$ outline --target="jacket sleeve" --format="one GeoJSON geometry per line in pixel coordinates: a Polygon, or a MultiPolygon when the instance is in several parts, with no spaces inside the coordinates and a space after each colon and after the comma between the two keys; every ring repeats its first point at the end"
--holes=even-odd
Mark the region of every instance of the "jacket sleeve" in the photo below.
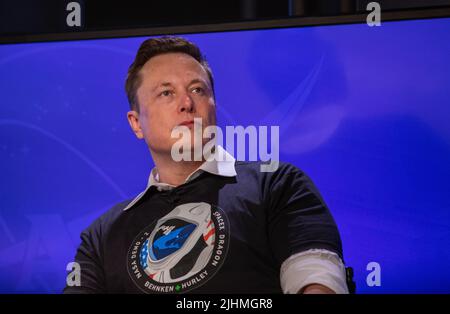
{"type": "Polygon", "coordinates": [[[311,249],[324,249],[335,253],[341,258],[343,258],[342,246],[340,236],[335,222],[329,210],[314,184],[308,176],[296,167],[285,162],[284,165],[273,174],[270,181],[269,194],[268,232],[270,244],[273,253],[280,266],[286,259],[294,254],[311,249]]]}
{"type": "Polygon", "coordinates": [[[97,293],[106,293],[105,281],[105,277],[103,265],[101,241],[101,228],[100,219],[98,219],[89,227],[82,232],[80,236],[81,240],[81,243],[78,248],[75,257],[75,261],[79,266],[79,286],[73,284],[73,282],[70,284],[66,282],[66,285],[63,291],[64,294],[74,294],[97,293]]]}

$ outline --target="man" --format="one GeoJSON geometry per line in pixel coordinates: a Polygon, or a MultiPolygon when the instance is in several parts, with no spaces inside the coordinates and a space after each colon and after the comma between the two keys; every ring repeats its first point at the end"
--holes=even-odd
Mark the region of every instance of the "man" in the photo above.
{"type": "MultiPolygon", "coordinates": [[[[128,73],[126,89],[131,109],[127,115],[130,126],[138,139],[144,139],[155,163],[146,190],[133,199],[116,205],[80,234],[82,242],[78,249],[75,260],[81,267],[81,286],[67,286],[64,293],[303,293],[347,293],[340,237],[334,221],[320,195],[311,181],[302,171],[290,164],[281,163],[275,172],[261,172],[261,162],[236,161],[220,146],[213,147],[208,153],[227,157],[216,160],[204,156],[199,160],[174,160],[172,148],[179,139],[172,136],[175,129],[193,130],[199,120],[203,129],[216,125],[216,114],[213,75],[197,46],[179,37],[163,37],[147,40],[142,44],[128,73]]],[[[189,147],[193,151],[198,142],[189,147]]]]}

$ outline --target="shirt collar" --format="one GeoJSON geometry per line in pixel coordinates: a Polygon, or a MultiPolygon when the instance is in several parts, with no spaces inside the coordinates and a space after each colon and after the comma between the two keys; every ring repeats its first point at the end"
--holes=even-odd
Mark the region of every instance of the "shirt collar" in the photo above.
{"type": "MultiPolygon", "coordinates": [[[[235,163],[235,158],[224,149],[221,146],[217,145],[214,155],[210,155],[211,160],[209,158],[186,178],[185,183],[186,183],[198,177],[201,173],[206,172],[219,176],[232,177],[236,176],[235,163]]],[[[149,189],[151,186],[155,186],[159,190],[169,190],[176,187],[167,183],[159,182],[159,175],[155,166],[151,171],[146,189],[138,195],[123,209],[124,211],[129,209],[141,199],[149,189]]]]}

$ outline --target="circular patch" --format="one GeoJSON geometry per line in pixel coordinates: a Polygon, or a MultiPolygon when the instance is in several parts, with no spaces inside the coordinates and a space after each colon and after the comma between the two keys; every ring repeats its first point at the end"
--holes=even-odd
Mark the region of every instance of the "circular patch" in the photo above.
{"type": "Polygon", "coordinates": [[[220,269],[227,255],[229,242],[229,226],[225,213],[219,207],[203,202],[198,203],[188,203],[177,206],[168,214],[144,229],[134,240],[130,247],[127,257],[128,272],[132,279],[139,288],[146,293],[183,293],[199,287],[208,281],[220,269]]]}

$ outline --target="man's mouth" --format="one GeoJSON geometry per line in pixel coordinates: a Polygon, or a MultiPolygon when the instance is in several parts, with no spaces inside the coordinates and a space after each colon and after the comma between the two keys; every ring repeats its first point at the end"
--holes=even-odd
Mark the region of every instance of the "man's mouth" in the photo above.
{"type": "Polygon", "coordinates": [[[182,122],[178,125],[182,126],[181,125],[189,126],[193,125],[192,126],[194,125],[194,120],[187,120],[182,122]]]}

